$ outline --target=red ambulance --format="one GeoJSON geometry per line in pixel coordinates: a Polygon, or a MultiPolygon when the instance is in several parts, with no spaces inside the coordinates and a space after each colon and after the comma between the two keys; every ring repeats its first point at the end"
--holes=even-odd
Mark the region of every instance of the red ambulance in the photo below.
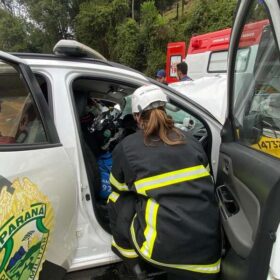
{"type": "MultiPolygon", "coordinates": [[[[200,35],[194,36],[191,39],[186,53],[186,42],[176,42],[168,43],[167,49],[166,66],[166,79],[168,83],[177,82],[176,65],[180,62],[185,60],[188,65],[188,76],[195,80],[202,77],[216,75],[220,73],[226,73],[227,69],[227,61],[231,30],[231,28],[225,29],[200,35]]],[[[243,72],[250,71],[250,60],[254,59],[264,26],[268,24],[267,20],[261,21],[246,25],[246,32],[243,34],[241,44],[242,49],[239,50],[239,56],[238,71],[243,72]]]]}

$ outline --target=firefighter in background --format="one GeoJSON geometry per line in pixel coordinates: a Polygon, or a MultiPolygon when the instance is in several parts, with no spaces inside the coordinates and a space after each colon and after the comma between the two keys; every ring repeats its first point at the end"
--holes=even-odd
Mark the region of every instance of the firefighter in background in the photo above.
{"type": "Polygon", "coordinates": [[[142,259],[151,264],[166,270],[169,274],[170,279],[216,279],[220,269],[220,236],[218,207],[214,194],[214,185],[208,167],[208,161],[202,146],[195,139],[175,128],[173,121],[166,113],[164,108],[167,101],[166,96],[160,88],[154,85],[147,85],[137,89],[132,96],[132,111],[140,129],[135,133],[127,137],[117,145],[113,152],[113,165],[110,180],[113,190],[108,200],[110,223],[113,237],[112,250],[125,261],[131,269],[136,274],[135,278],[119,278],[123,279],[145,279],[144,275],[140,273],[138,262],[142,259]]]}

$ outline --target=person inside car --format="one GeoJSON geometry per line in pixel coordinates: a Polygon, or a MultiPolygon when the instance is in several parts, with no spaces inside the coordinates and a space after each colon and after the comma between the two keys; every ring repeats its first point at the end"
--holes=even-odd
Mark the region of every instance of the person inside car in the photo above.
{"type": "Polygon", "coordinates": [[[113,152],[113,164],[110,179],[113,191],[108,199],[108,206],[110,222],[113,237],[112,250],[123,259],[128,269],[135,278],[128,279],[145,279],[139,268],[140,259],[168,271],[170,279],[216,279],[220,269],[220,241],[219,212],[214,193],[214,185],[209,171],[207,157],[200,143],[191,136],[181,131],[175,127],[172,118],[166,114],[165,109],[167,98],[163,91],[156,85],[147,85],[139,88],[132,94],[132,111],[140,129],[135,133],[128,136],[116,146],[113,152]]]}

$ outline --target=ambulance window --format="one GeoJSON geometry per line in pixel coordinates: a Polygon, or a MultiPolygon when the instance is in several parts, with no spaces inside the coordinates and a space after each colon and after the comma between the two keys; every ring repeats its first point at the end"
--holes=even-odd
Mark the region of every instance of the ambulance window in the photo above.
{"type": "Polygon", "coordinates": [[[261,27],[260,38],[253,64],[252,73],[240,73],[238,70],[240,65],[238,53],[235,60],[234,95],[234,118],[237,138],[239,142],[252,148],[276,157],[280,159],[280,58],[279,49],[275,39],[273,27],[269,20],[269,16],[264,2],[255,0],[247,17],[246,23],[243,27],[243,32],[240,37],[239,46],[239,51],[244,43],[244,32],[248,33],[248,28],[258,25],[261,27]]]}
{"type": "Polygon", "coordinates": [[[38,144],[47,143],[47,138],[38,111],[31,95],[24,83],[21,76],[13,66],[5,63],[0,60],[0,138],[0,145],[30,144],[38,144]]]}
{"type": "Polygon", "coordinates": [[[208,72],[210,73],[214,72],[218,73],[222,73],[227,71],[227,63],[228,51],[221,51],[217,52],[212,52],[210,55],[208,67],[208,72]]]}

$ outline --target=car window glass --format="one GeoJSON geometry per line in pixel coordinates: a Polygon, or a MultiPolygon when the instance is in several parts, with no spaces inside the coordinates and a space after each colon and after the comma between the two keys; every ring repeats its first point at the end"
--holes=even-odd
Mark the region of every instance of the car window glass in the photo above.
{"type": "MultiPolygon", "coordinates": [[[[198,119],[186,112],[182,110],[173,104],[169,103],[167,103],[166,107],[166,111],[167,115],[171,116],[174,122],[176,127],[180,128],[181,130],[186,131],[190,130],[196,127],[203,127],[203,125],[198,119]]],[[[132,114],[131,103],[131,96],[128,96],[124,99],[126,99],[126,105],[122,113],[122,117],[123,117],[128,114],[132,114]]]]}
{"type": "Polygon", "coordinates": [[[234,121],[237,137],[239,142],[250,147],[273,156],[280,158],[280,69],[279,50],[273,32],[273,27],[269,20],[269,16],[264,3],[256,0],[252,5],[242,32],[239,43],[239,50],[243,47],[250,34],[251,38],[251,48],[256,50],[253,61],[250,61],[252,71],[249,73],[241,73],[237,71],[240,66],[238,54],[236,57],[236,68],[234,80],[234,121]]]}
{"type": "Polygon", "coordinates": [[[0,145],[24,144],[37,144],[46,143],[47,141],[46,135],[37,109],[32,97],[20,75],[15,68],[10,65],[5,63],[0,60],[0,134],[0,145]]]}
{"type": "Polygon", "coordinates": [[[131,96],[126,96],[125,98],[126,104],[125,102],[125,107],[122,112],[122,117],[123,117],[128,114],[131,114],[132,113],[131,100],[131,96]]]}
{"type": "Polygon", "coordinates": [[[235,68],[236,72],[242,72],[246,71],[249,59],[250,52],[250,48],[240,48],[242,49],[238,49],[236,59],[236,66],[235,68]]]}

